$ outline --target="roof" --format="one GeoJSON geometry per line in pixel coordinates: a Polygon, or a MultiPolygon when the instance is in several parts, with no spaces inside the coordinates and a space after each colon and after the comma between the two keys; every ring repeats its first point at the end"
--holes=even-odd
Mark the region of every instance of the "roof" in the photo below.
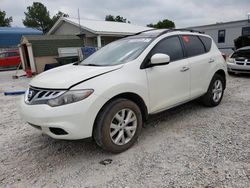
{"type": "MultiPolygon", "coordinates": [[[[81,28],[86,30],[92,33],[100,35],[110,34],[113,35],[129,35],[133,34],[150,29],[149,27],[135,25],[127,23],[117,22],[110,21],[96,20],[92,20],[82,19],[80,20],[81,28]]],[[[74,18],[66,18],[62,17],[64,18],[60,18],[50,30],[48,33],[48,34],[52,34],[59,26],[60,28],[60,24],[64,22],[64,21],[76,26],[79,27],[79,20],[74,18]]]]}
{"type": "Polygon", "coordinates": [[[26,35],[28,36],[24,36],[27,40],[31,41],[44,40],[62,40],[75,39],[79,40],[79,37],[75,35],[26,35]]]}
{"type": "Polygon", "coordinates": [[[248,20],[237,20],[237,21],[223,22],[219,22],[214,24],[210,24],[198,26],[186,27],[189,28],[197,28],[206,27],[219,26],[223,25],[232,24],[244,22],[248,22],[248,20]]]}
{"type": "Polygon", "coordinates": [[[0,27],[0,34],[5,33],[5,34],[8,33],[6,34],[15,33],[19,33],[26,34],[24,33],[28,34],[32,33],[33,35],[33,33],[40,34],[43,32],[36,29],[31,28],[19,27],[0,27]]]}
{"type": "Polygon", "coordinates": [[[78,37],[73,35],[45,35],[41,36],[37,35],[39,36],[22,36],[28,40],[28,42],[32,44],[33,53],[34,57],[49,56],[57,56],[58,54],[58,48],[67,47],[82,47],[84,43],[85,42],[78,37]]]}
{"type": "Polygon", "coordinates": [[[0,54],[8,52],[18,52],[19,54],[19,50],[6,50],[4,51],[0,51],[0,54]]]}
{"type": "Polygon", "coordinates": [[[17,46],[20,42],[22,35],[42,35],[42,32],[38,30],[30,28],[14,27],[0,27],[0,47],[10,47],[17,46]]]}

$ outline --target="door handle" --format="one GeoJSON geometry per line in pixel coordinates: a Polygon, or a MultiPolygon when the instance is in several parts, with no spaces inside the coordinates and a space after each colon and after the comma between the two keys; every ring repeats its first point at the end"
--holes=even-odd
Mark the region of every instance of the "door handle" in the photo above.
{"type": "Polygon", "coordinates": [[[184,72],[190,69],[191,68],[184,66],[185,67],[181,67],[183,68],[179,71],[184,72]]]}
{"type": "Polygon", "coordinates": [[[208,63],[212,63],[216,61],[214,59],[210,59],[208,63]]]}

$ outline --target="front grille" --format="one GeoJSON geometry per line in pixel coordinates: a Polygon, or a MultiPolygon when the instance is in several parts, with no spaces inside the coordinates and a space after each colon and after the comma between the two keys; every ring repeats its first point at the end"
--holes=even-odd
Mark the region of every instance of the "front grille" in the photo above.
{"type": "Polygon", "coordinates": [[[236,62],[237,65],[244,65],[244,62],[236,62]]]}
{"type": "Polygon", "coordinates": [[[45,89],[41,89],[30,87],[26,93],[25,98],[25,102],[28,104],[44,104],[50,99],[56,98],[57,97],[61,95],[66,91],[62,90],[57,90],[45,89]]]}
{"type": "Polygon", "coordinates": [[[243,72],[250,72],[250,70],[245,70],[235,69],[231,69],[232,71],[243,72]]]}
{"type": "Polygon", "coordinates": [[[246,60],[243,58],[237,58],[234,60],[244,62],[246,60]]]}

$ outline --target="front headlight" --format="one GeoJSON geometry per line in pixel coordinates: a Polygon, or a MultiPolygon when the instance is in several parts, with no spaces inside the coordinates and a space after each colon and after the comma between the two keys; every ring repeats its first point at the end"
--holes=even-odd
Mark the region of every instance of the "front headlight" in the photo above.
{"type": "Polygon", "coordinates": [[[228,61],[228,63],[234,63],[234,59],[233,58],[229,58],[228,61]]]}
{"type": "Polygon", "coordinates": [[[86,98],[91,95],[94,91],[95,90],[89,89],[87,90],[76,90],[68,91],[58,97],[53,99],[49,99],[47,103],[49,106],[54,107],[68,104],[80,101],[86,98]]]}

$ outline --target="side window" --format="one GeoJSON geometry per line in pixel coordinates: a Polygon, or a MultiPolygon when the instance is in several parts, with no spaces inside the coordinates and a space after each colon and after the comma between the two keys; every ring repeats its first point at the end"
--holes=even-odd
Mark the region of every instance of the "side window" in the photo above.
{"type": "Polygon", "coordinates": [[[0,56],[0,58],[5,58],[5,53],[1,53],[0,56]]]}
{"type": "Polygon", "coordinates": [[[201,41],[197,36],[187,35],[183,35],[182,38],[187,54],[188,58],[189,57],[200,55],[206,53],[205,47],[201,41]]]}
{"type": "Polygon", "coordinates": [[[17,55],[17,53],[15,52],[8,52],[8,57],[18,56],[17,55]]]}
{"type": "Polygon", "coordinates": [[[182,59],[183,59],[184,55],[183,54],[183,50],[179,39],[176,35],[176,37],[171,37],[164,39],[157,43],[153,50],[152,50],[151,54],[153,55],[157,53],[161,53],[166,54],[170,56],[170,61],[176,61],[182,59]]]}
{"type": "Polygon", "coordinates": [[[206,52],[210,51],[212,43],[212,40],[210,38],[202,36],[199,36],[199,37],[204,45],[206,50],[206,52]]]}
{"type": "Polygon", "coordinates": [[[226,31],[224,30],[219,30],[218,33],[218,43],[225,43],[225,37],[226,31]]]}

